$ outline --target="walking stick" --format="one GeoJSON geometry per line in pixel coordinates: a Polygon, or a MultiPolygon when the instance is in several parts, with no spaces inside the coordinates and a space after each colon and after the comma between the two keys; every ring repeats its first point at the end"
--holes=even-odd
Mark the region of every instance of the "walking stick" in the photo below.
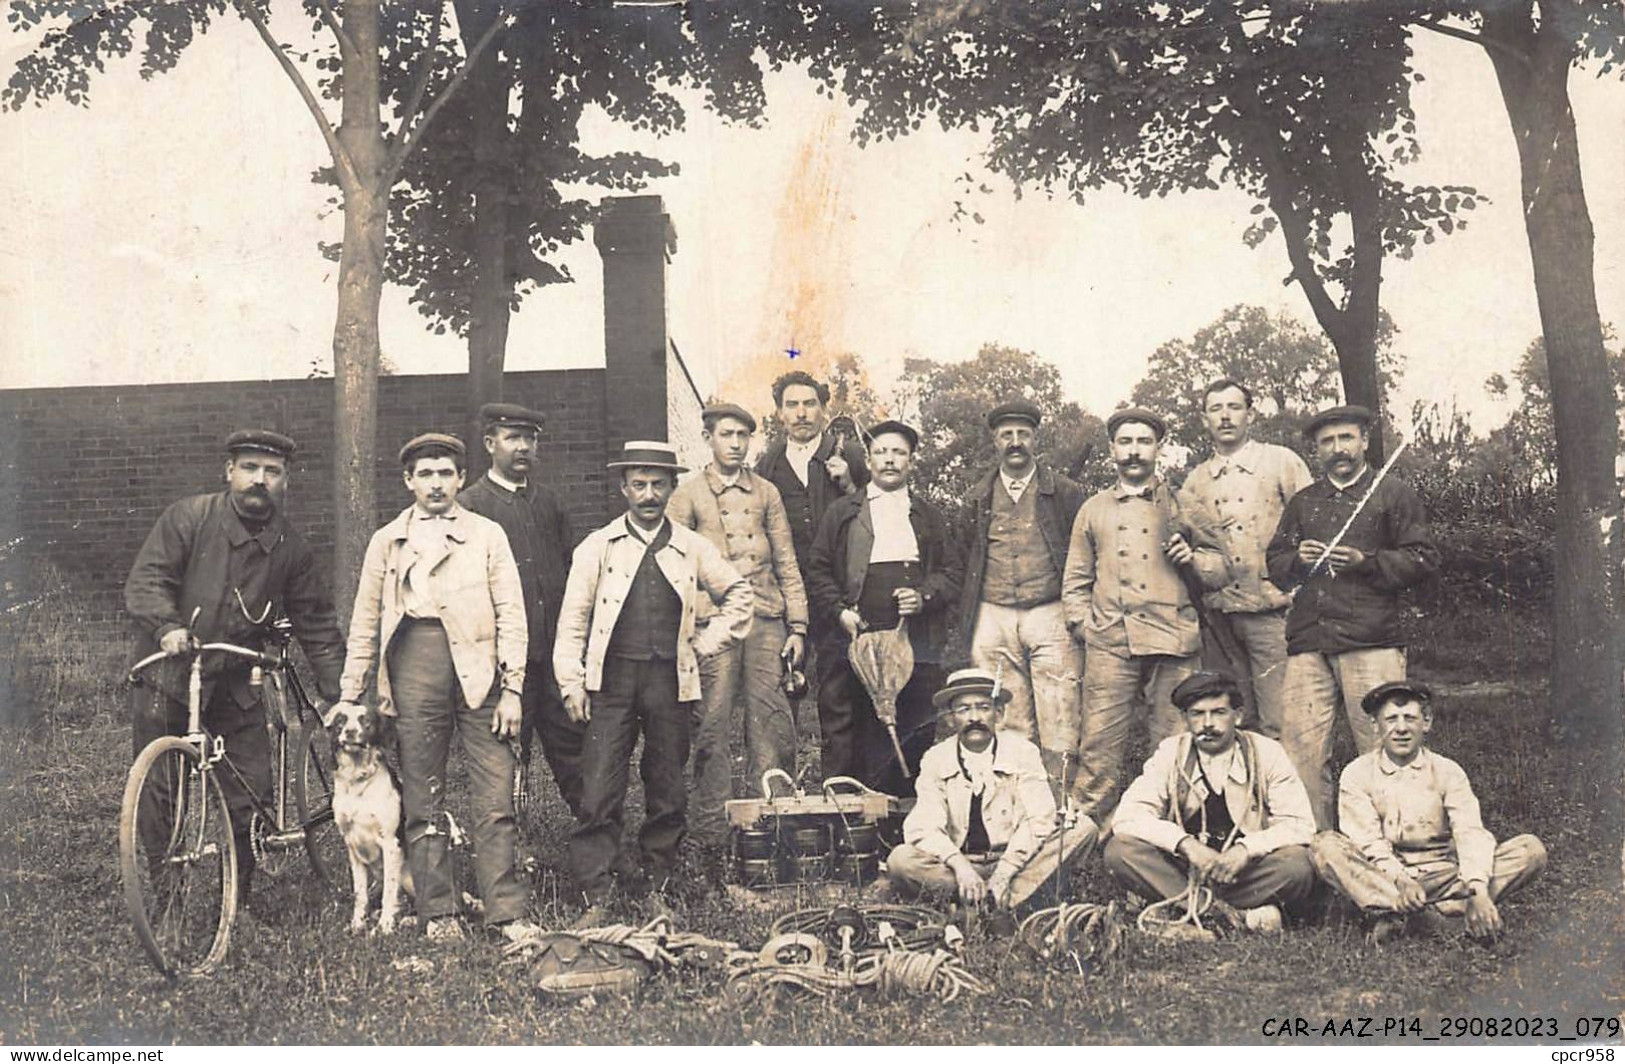
{"type": "Polygon", "coordinates": [[[1300,589],[1326,565],[1331,554],[1340,545],[1352,526],[1374,495],[1377,489],[1408,445],[1408,441],[1402,441],[1379,471],[1349,517],[1334,537],[1325,547],[1293,593],[1300,589]]]}

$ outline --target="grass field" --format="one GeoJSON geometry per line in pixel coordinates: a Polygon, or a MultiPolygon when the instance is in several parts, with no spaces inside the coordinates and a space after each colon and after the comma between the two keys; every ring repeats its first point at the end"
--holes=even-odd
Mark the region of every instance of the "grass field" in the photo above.
{"type": "MultiPolygon", "coordinates": [[[[998,987],[993,995],[946,1004],[855,995],[832,1001],[782,999],[774,1007],[743,1012],[727,1005],[719,976],[694,973],[650,980],[637,1000],[605,998],[590,1005],[552,1001],[534,990],[527,969],[477,938],[454,945],[431,944],[409,930],[385,940],[351,938],[342,900],[316,890],[301,864],[256,886],[256,914],[240,918],[227,962],[214,977],[171,984],[153,974],[134,939],[121,902],[114,831],[129,752],[128,724],[104,677],[117,671],[117,657],[79,654],[72,670],[14,669],[9,718],[31,721],[0,728],[0,1043],[424,1043],[645,1042],[668,1043],[1266,1042],[1261,1027],[1268,1018],[1304,1017],[1318,1033],[1327,1019],[1417,1017],[1425,1034],[1438,1034],[1441,1017],[1550,1016],[1571,1034],[1577,1018],[1620,1015],[1625,968],[1621,928],[1620,839],[1605,837],[1594,812],[1564,797],[1562,759],[1544,748],[1534,707],[1542,696],[1527,627],[1490,617],[1453,618],[1460,650],[1419,656],[1413,671],[1442,683],[1433,745],[1467,766],[1497,837],[1533,830],[1545,840],[1552,860],[1546,877],[1502,906],[1510,933],[1497,944],[1408,941],[1379,949],[1366,946],[1355,927],[1335,923],[1307,926],[1280,938],[1175,944],[1131,934],[1122,963],[1093,976],[1045,970],[1003,941],[971,937],[968,966],[998,987]],[[421,975],[403,966],[411,957],[432,962],[421,975]],[[19,707],[32,689],[50,701],[19,707]]],[[[560,876],[566,819],[555,798],[525,828],[525,849],[537,858],[537,919],[561,927],[576,915],[560,876]]],[[[744,911],[697,892],[675,906],[680,928],[757,943],[773,915],[796,904],[744,911]]],[[[1091,901],[1116,896],[1095,862],[1079,888],[1091,901]]]]}

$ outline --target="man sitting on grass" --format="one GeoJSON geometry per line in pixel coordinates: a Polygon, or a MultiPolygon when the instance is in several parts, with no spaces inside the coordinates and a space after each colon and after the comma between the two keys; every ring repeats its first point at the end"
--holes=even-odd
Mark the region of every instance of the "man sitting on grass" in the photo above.
{"type": "Polygon", "coordinates": [[[1354,760],[1341,773],[1338,809],[1341,831],[1324,831],[1314,839],[1312,850],[1316,869],[1336,891],[1359,906],[1367,916],[1369,940],[1378,944],[1413,930],[1441,933],[1459,931],[1462,925],[1474,938],[1494,938],[1503,927],[1495,899],[1530,882],[1546,866],[1546,849],[1535,835],[1522,834],[1500,844],[1482,825],[1479,803],[1462,767],[1425,746],[1432,724],[1430,689],[1418,682],[1399,681],[1382,684],[1363,697],[1362,709],[1374,719],[1381,747],[1354,760]]]}

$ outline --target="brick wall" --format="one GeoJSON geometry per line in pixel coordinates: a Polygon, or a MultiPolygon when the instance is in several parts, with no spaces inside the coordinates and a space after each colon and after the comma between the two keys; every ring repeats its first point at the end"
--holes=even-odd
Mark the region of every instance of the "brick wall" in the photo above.
{"type": "Polygon", "coordinates": [[[701,416],[703,402],[674,342],[668,346],[666,365],[666,438],[674,447],[685,465],[692,469],[698,469],[710,459],[710,449],[702,437],[703,421],[701,416]]]}

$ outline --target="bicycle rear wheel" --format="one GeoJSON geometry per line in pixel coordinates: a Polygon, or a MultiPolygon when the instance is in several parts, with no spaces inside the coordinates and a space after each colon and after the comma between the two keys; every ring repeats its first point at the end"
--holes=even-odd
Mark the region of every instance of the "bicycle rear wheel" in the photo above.
{"type": "Polygon", "coordinates": [[[141,751],[130,771],[121,806],[119,825],[120,865],[126,904],[139,940],[156,967],[168,977],[206,974],[222,960],[228,948],[237,899],[237,854],[227,804],[215,773],[205,766],[198,750],[184,739],[172,736],[156,739],[141,751]]]}
{"type": "Polygon", "coordinates": [[[326,729],[319,726],[308,727],[294,771],[294,791],[299,817],[304,827],[306,852],[313,869],[329,889],[346,894],[351,890],[348,853],[340,830],[334,819],[332,805],[335,759],[326,729]]]}

